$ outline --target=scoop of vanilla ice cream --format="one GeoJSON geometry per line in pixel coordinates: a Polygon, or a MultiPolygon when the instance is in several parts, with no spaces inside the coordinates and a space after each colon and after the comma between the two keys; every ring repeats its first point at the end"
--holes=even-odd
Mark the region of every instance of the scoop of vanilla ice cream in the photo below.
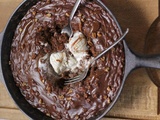
{"type": "Polygon", "coordinates": [[[69,50],[74,56],[78,61],[82,59],[83,58],[88,55],[87,50],[88,50],[87,43],[85,36],[80,32],[76,32],[73,36],[74,37],[70,38],[68,45],[68,48],[69,50]]]}
{"type": "Polygon", "coordinates": [[[77,66],[77,61],[73,56],[69,55],[68,60],[67,64],[68,62],[67,67],[70,71],[74,71],[74,70],[77,66]]]}
{"type": "Polygon", "coordinates": [[[73,71],[75,68],[77,64],[77,62],[75,58],[70,55],[67,57],[66,52],[59,52],[55,53],[52,53],[50,56],[50,63],[52,66],[56,73],[61,74],[67,71],[73,71]]]}
{"type": "Polygon", "coordinates": [[[87,46],[87,42],[84,35],[80,32],[76,32],[73,36],[65,46],[66,46],[66,51],[54,53],[53,52],[50,56],[50,63],[54,69],[56,73],[61,74],[65,72],[70,71],[72,73],[78,72],[77,71],[77,69],[81,69],[81,71],[86,67],[90,64],[90,60],[86,58],[88,55],[88,51],[87,53],[88,48],[87,46]],[[69,54],[70,53],[72,54],[69,54]]]}
{"type": "Polygon", "coordinates": [[[65,52],[58,52],[56,53],[52,53],[50,56],[50,63],[54,69],[56,73],[60,74],[65,71],[66,67],[67,62],[66,64],[67,59],[66,54],[65,52]]]}

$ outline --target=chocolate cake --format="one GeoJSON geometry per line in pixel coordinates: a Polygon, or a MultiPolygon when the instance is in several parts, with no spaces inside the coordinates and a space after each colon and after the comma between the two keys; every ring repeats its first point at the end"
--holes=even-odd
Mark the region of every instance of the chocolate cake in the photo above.
{"type": "MultiPolygon", "coordinates": [[[[66,50],[66,45],[69,41],[69,37],[65,34],[61,34],[62,28],[67,25],[69,16],[75,2],[75,0],[40,0],[36,5],[31,8],[23,18],[17,27],[13,40],[10,58],[11,67],[15,82],[26,99],[31,105],[52,118],[58,120],[85,120],[97,115],[100,112],[108,107],[115,97],[121,85],[124,67],[124,54],[123,43],[120,43],[103,56],[92,65],[87,76],[83,81],[64,86],[64,85],[58,86],[61,80],[55,75],[55,71],[49,61],[49,58],[52,53],[55,53],[66,50]]],[[[88,0],[82,0],[82,1],[72,21],[71,22],[74,33],[81,32],[84,36],[86,40],[88,50],[87,53],[90,57],[94,57],[111,45],[121,36],[120,31],[110,14],[94,1],[88,0]]]]}

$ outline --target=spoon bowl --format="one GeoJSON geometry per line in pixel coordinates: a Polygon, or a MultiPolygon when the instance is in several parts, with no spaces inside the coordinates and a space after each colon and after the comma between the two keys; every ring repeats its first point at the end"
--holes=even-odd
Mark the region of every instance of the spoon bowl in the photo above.
{"type": "Polygon", "coordinates": [[[71,25],[71,20],[73,19],[75,12],[76,12],[79,5],[81,1],[82,0],[76,0],[75,4],[72,10],[69,18],[68,23],[61,31],[61,33],[65,33],[70,37],[72,37],[73,33],[71,25]]]}

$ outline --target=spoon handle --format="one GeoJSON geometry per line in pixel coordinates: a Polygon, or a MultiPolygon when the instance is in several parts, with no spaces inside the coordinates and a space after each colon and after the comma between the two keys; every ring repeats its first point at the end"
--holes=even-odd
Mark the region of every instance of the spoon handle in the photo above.
{"type": "Polygon", "coordinates": [[[70,16],[69,20],[70,18],[70,22],[71,21],[79,5],[81,1],[82,0],[76,0],[76,2],[71,12],[70,16]]]}
{"type": "Polygon", "coordinates": [[[112,48],[116,45],[126,36],[129,31],[129,28],[127,28],[127,29],[123,35],[113,44],[105,50],[99,54],[99,55],[95,57],[91,63],[92,63],[98,59],[112,48]]]}

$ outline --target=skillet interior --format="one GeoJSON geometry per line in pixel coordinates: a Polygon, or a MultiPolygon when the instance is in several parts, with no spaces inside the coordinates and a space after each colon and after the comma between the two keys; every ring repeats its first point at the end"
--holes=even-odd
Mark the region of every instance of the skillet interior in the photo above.
{"type": "MultiPolygon", "coordinates": [[[[1,61],[2,59],[1,65],[2,63],[2,69],[5,82],[5,83],[10,94],[14,100],[21,110],[22,110],[29,116],[34,119],[39,119],[48,120],[52,118],[46,116],[46,115],[42,113],[38,110],[32,107],[25,99],[21,93],[19,89],[16,85],[13,78],[11,70],[9,65],[10,55],[11,46],[14,34],[15,29],[16,31],[17,25],[18,25],[20,21],[29,9],[40,0],[27,0],[22,3],[15,12],[9,21],[5,30],[3,39],[2,48],[2,54],[1,61]]],[[[106,109],[100,114],[95,118],[93,119],[98,119],[100,118],[108,112],[114,104],[119,96],[120,93],[123,86],[124,80],[123,78],[122,84],[118,93],[115,99],[114,100],[107,109],[106,109]]],[[[120,30],[121,30],[116,20],[110,11],[105,7],[110,14],[116,22],[120,30]]],[[[98,1],[100,0],[96,0],[98,1]]]]}

